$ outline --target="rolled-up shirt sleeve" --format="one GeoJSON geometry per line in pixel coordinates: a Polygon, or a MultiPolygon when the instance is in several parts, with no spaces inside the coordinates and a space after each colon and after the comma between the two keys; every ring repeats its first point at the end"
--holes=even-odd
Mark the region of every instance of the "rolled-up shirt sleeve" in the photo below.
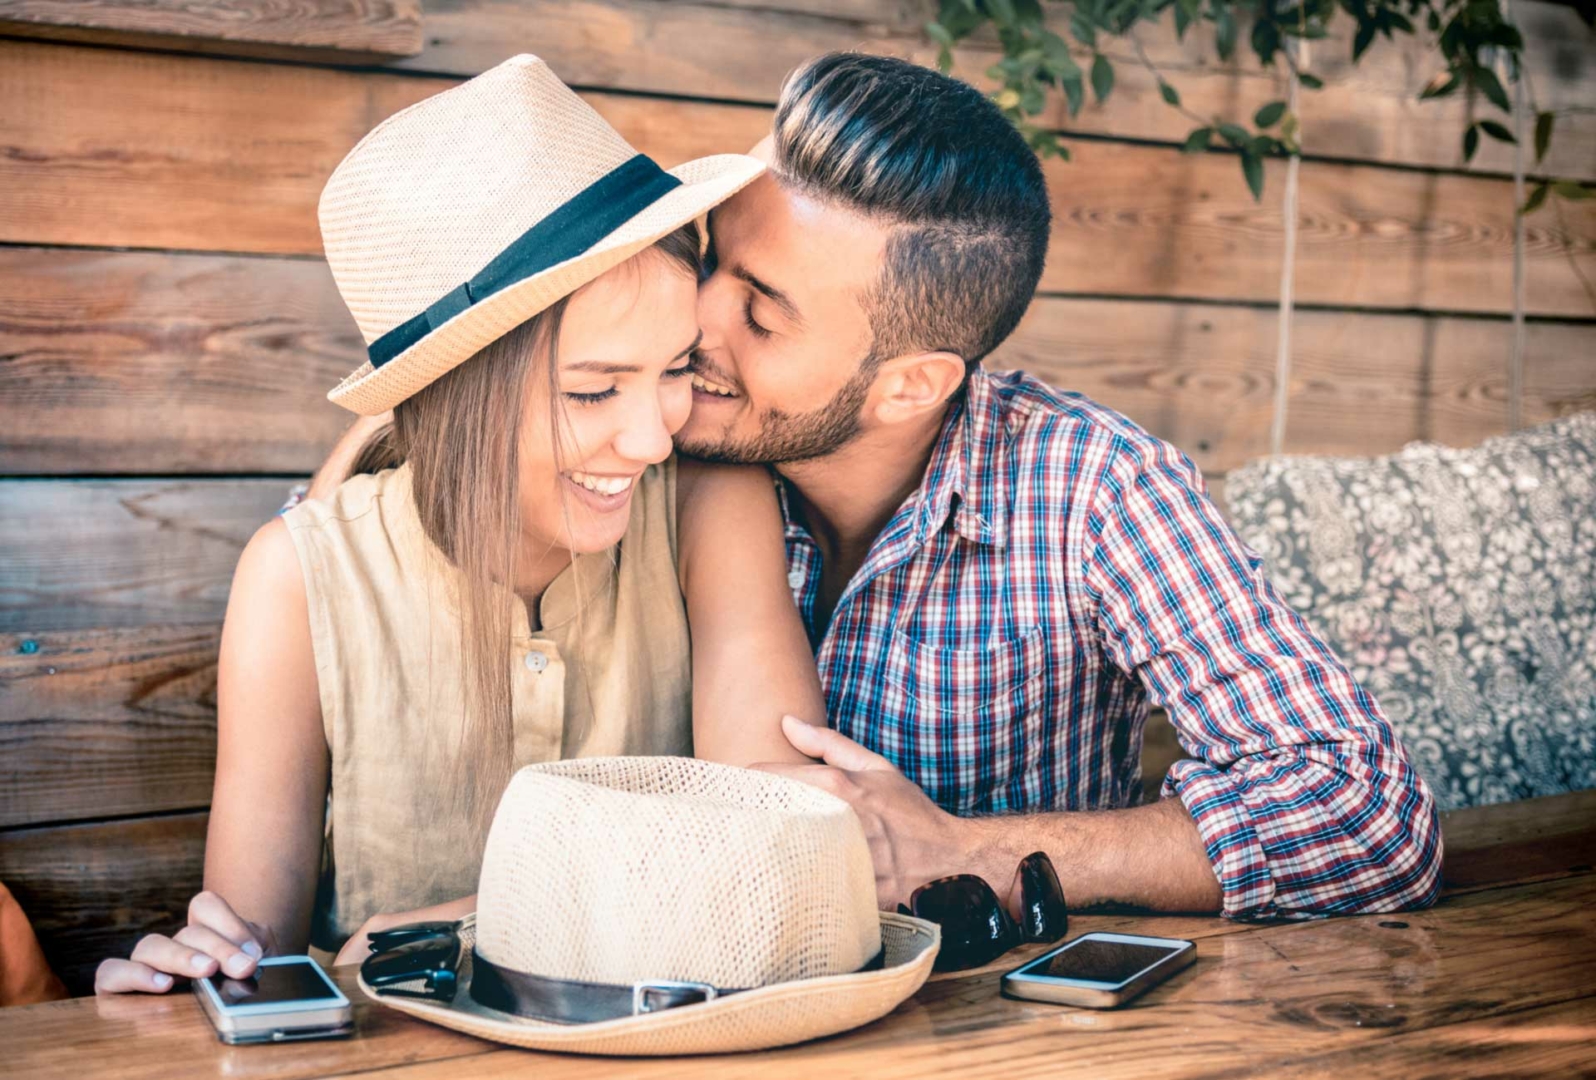
{"type": "Polygon", "coordinates": [[[1440,888],[1441,836],[1433,798],[1373,699],[1270,584],[1257,557],[1235,535],[1209,498],[1195,465],[1166,443],[1123,442],[1106,472],[1087,524],[1085,584],[1096,605],[1101,646],[1116,665],[1139,678],[1153,702],[1167,710],[1189,759],[1177,762],[1163,782],[1163,795],[1180,797],[1197,826],[1223,892],[1223,915],[1232,918],[1270,918],[1385,911],[1433,904],[1440,888]]]}

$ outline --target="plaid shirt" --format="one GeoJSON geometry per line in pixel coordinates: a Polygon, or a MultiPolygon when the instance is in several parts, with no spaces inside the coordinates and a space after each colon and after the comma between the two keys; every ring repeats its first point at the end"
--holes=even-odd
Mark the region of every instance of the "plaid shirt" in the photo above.
{"type": "Polygon", "coordinates": [[[814,625],[822,555],[783,497],[790,584],[815,646],[832,726],[893,762],[943,808],[961,815],[1122,808],[1141,801],[1140,748],[1150,701],[1167,709],[1188,755],[1164,778],[1163,795],[1180,797],[1198,826],[1222,889],[1225,916],[1254,918],[1379,910],[1432,903],[1438,892],[1441,836],[1431,797],[1376,704],[1266,580],[1259,560],[1226,525],[1189,458],[1109,409],[1021,374],[975,371],[961,402],[951,410],[922,482],[879,535],[820,637],[814,625]]]}

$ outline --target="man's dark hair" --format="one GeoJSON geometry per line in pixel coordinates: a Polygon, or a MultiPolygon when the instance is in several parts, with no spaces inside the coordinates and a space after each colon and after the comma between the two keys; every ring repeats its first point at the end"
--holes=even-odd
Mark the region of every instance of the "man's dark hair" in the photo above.
{"type": "Polygon", "coordinates": [[[865,301],[875,339],[871,355],[876,361],[918,350],[946,350],[973,364],[994,350],[1015,328],[1034,293],[1044,265],[1051,216],[1046,185],[1036,157],[1017,130],[981,92],[953,78],[901,60],[851,53],[830,53],[808,62],[787,78],[776,109],[772,165],[780,180],[804,192],[893,223],[880,280],[865,301]]]}

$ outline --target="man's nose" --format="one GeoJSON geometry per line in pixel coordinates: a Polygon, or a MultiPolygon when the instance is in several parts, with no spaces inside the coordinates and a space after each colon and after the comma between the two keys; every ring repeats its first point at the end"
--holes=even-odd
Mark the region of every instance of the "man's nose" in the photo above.
{"type": "Polygon", "coordinates": [[[713,273],[700,284],[697,296],[697,315],[702,334],[699,348],[704,351],[712,351],[721,347],[725,340],[726,319],[729,308],[727,298],[729,294],[724,282],[725,274],[713,273]]]}

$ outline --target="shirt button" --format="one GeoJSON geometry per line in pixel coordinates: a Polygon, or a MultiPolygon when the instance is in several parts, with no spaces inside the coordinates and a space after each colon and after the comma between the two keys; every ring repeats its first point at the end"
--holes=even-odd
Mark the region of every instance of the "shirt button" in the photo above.
{"type": "Polygon", "coordinates": [[[795,589],[801,588],[805,584],[806,576],[802,570],[794,570],[789,572],[787,578],[790,588],[795,589]]]}
{"type": "Polygon", "coordinates": [[[526,668],[536,674],[540,674],[547,668],[549,663],[548,659],[542,652],[532,651],[526,654],[524,661],[526,668]]]}

